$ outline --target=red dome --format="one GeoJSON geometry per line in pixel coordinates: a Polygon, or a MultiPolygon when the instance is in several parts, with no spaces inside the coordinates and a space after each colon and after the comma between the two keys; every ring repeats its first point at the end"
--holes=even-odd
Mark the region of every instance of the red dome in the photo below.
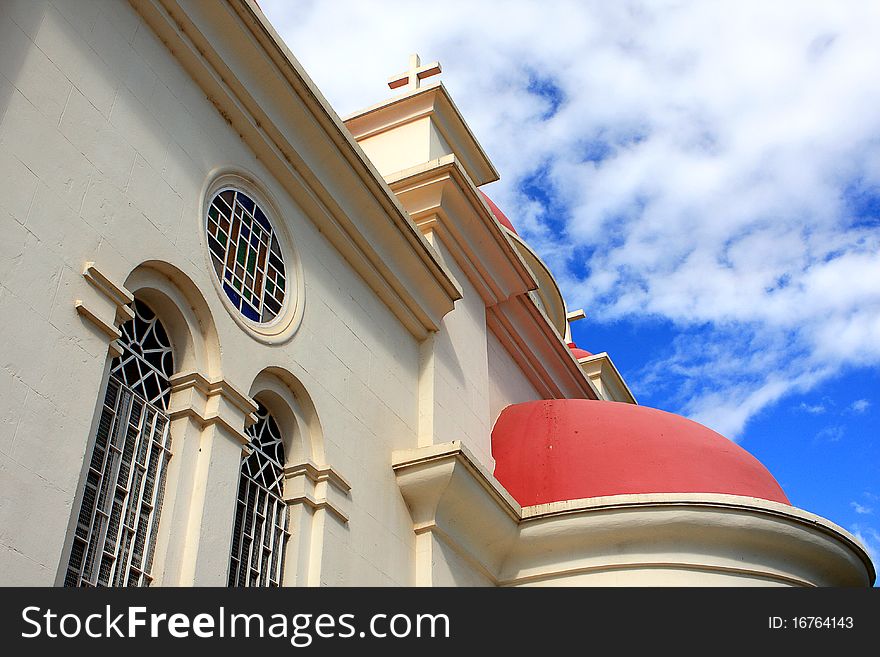
{"type": "Polygon", "coordinates": [[[760,462],[736,444],[704,426],[683,417],[648,407],[605,401],[563,399],[526,402],[509,406],[501,413],[492,431],[492,450],[496,463],[495,476],[522,506],[585,498],[625,494],[676,493],[719,493],[754,497],[790,504],[778,483],[760,462]]]}
{"type": "Polygon", "coordinates": [[[514,233],[514,234],[518,234],[513,225],[503,212],[498,207],[487,195],[480,190],[478,190],[493,213],[497,221],[514,233]]]}
{"type": "Polygon", "coordinates": [[[566,344],[572,353],[577,360],[587,357],[592,356],[593,354],[583,349],[578,348],[574,342],[566,344]]]}

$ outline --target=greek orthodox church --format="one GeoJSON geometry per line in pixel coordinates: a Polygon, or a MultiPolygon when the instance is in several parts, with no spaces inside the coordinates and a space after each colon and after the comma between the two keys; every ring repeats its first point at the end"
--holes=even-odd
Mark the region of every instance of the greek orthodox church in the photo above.
{"type": "Polygon", "coordinates": [[[667,585],[870,586],[876,572],[863,546],[846,530],[790,503],[772,475],[746,451],[703,425],[639,404],[602,345],[572,344],[570,326],[584,312],[568,309],[553,274],[481,187],[500,177],[439,77],[440,65],[413,58],[376,104],[344,119],[336,114],[253,0],[1,0],[0,7],[0,211],[4,237],[0,244],[0,584],[46,586],[602,586],[667,585]]]}

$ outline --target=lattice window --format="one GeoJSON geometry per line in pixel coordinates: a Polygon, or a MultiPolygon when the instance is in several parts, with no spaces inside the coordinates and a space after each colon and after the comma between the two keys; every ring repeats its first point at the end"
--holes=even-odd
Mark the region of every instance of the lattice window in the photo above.
{"type": "Polygon", "coordinates": [[[261,403],[257,412],[258,421],[246,430],[249,437],[251,452],[243,458],[241,465],[228,585],[233,586],[280,586],[284,549],[287,537],[288,510],[283,498],[283,478],[284,448],[280,430],[275,420],[261,403]]]}
{"type": "Polygon", "coordinates": [[[119,342],[123,348],[123,354],[112,362],[111,374],[149,403],[159,406],[162,410],[166,410],[170,393],[168,379],[173,371],[172,352],[167,333],[153,312],[145,304],[136,300],[133,309],[136,317],[120,327],[122,337],[119,342]]]}
{"type": "Polygon", "coordinates": [[[280,313],[284,301],[287,282],[283,257],[278,239],[267,216],[255,201],[239,190],[225,189],[218,193],[213,199],[208,210],[206,224],[208,246],[215,273],[230,301],[245,317],[255,322],[263,323],[270,322],[280,313]]]}
{"type": "Polygon", "coordinates": [[[123,354],[113,360],[85,483],[65,581],[65,586],[149,586],[157,524],[159,520],[167,464],[170,457],[169,419],[166,413],[170,389],[168,379],[173,370],[171,348],[166,331],[150,308],[136,299],[134,306],[135,318],[121,326],[123,354]]]}

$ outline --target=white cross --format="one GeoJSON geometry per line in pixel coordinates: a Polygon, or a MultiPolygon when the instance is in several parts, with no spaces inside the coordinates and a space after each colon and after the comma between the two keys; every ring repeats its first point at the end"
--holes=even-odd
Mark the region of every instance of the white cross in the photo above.
{"type": "Polygon", "coordinates": [[[441,69],[439,62],[433,62],[425,66],[421,66],[420,57],[416,54],[411,54],[410,60],[409,70],[405,72],[393,77],[388,80],[388,86],[392,89],[396,89],[406,85],[407,90],[414,90],[419,88],[421,80],[440,73],[441,69]]]}

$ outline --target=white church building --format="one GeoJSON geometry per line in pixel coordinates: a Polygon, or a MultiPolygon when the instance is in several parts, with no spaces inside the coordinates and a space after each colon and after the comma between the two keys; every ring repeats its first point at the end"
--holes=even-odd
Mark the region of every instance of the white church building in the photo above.
{"type": "Polygon", "coordinates": [[[571,342],[569,324],[583,314],[567,308],[553,275],[507,217],[478,189],[500,177],[437,74],[441,67],[414,59],[377,104],[344,119],[335,113],[253,0],[0,0],[0,223],[0,584],[35,586],[382,586],[671,585],[870,586],[876,572],[862,544],[840,526],[792,505],[770,473],[741,447],[691,420],[639,405],[607,353],[584,352],[571,342]]]}

